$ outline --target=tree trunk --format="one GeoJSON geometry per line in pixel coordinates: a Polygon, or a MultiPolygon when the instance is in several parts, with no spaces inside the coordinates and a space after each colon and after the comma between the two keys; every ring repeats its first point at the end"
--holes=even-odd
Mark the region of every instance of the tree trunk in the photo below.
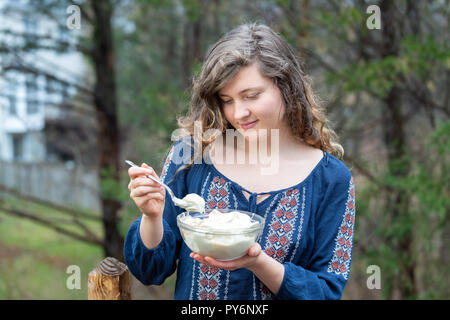
{"type": "MultiPolygon", "coordinates": [[[[98,161],[98,170],[100,181],[104,178],[104,174],[107,173],[109,178],[119,183],[119,130],[117,108],[115,74],[115,62],[111,23],[112,11],[111,3],[107,0],[97,0],[91,2],[94,15],[93,24],[93,58],[96,77],[96,81],[94,91],[94,101],[96,109],[98,130],[98,147],[97,151],[98,161]]],[[[104,240],[104,250],[105,256],[111,256],[123,261],[123,238],[120,234],[117,227],[118,219],[118,211],[121,206],[120,202],[110,196],[106,197],[103,193],[101,197],[102,213],[102,217],[105,235],[104,240]]]]}
{"type": "Polygon", "coordinates": [[[204,26],[203,20],[208,14],[209,3],[204,1],[199,1],[198,5],[201,13],[195,20],[190,19],[188,15],[185,18],[184,34],[183,35],[184,39],[182,69],[183,73],[184,85],[185,88],[189,88],[191,84],[191,71],[192,66],[195,61],[200,62],[203,58],[202,48],[202,44],[204,36],[204,26]]]}
{"type": "Polygon", "coordinates": [[[309,21],[308,23],[309,7],[309,0],[301,0],[299,16],[300,30],[299,29],[298,42],[299,46],[298,51],[298,56],[302,62],[305,58],[305,53],[304,48],[307,48],[308,32],[308,27],[309,21]]]}
{"type": "Polygon", "coordinates": [[[183,45],[182,67],[182,71],[184,87],[188,88],[190,86],[191,82],[190,76],[191,72],[192,61],[191,42],[191,35],[192,23],[188,19],[185,23],[183,37],[184,42],[183,45]]]}
{"type": "MultiPolygon", "coordinates": [[[[406,177],[410,170],[410,161],[407,157],[406,153],[407,147],[405,127],[405,120],[402,109],[403,105],[402,90],[395,82],[391,89],[384,98],[383,122],[384,142],[387,149],[387,169],[390,175],[400,179],[406,177]]],[[[399,271],[393,283],[393,293],[395,297],[402,299],[416,297],[415,272],[415,263],[413,247],[413,234],[411,226],[401,226],[406,229],[400,234],[392,235],[386,239],[387,243],[394,251],[399,259],[399,271]]],[[[381,58],[398,55],[402,30],[401,29],[401,19],[393,1],[386,0],[381,2],[382,30],[382,37],[381,58]]],[[[407,218],[408,213],[409,195],[406,191],[395,189],[387,195],[385,212],[390,215],[392,223],[399,224],[409,223],[412,218],[407,218]]]]}

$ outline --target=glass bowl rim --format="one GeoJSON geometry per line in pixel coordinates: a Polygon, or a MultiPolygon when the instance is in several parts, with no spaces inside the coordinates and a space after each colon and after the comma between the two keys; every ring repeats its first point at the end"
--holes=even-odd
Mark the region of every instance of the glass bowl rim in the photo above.
{"type": "Polygon", "coordinates": [[[265,222],[265,218],[261,216],[256,213],[243,210],[235,209],[210,209],[203,213],[191,211],[185,211],[177,216],[177,224],[180,229],[203,234],[220,235],[240,235],[244,234],[253,233],[257,231],[260,232],[264,228],[265,222]],[[232,232],[228,231],[224,231],[218,230],[211,231],[199,229],[195,229],[181,221],[181,218],[192,214],[196,214],[202,217],[208,217],[206,212],[210,212],[214,210],[218,210],[227,213],[237,211],[248,215],[253,220],[255,220],[259,223],[255,226],[250,228],[238,228],[232,232]]]}

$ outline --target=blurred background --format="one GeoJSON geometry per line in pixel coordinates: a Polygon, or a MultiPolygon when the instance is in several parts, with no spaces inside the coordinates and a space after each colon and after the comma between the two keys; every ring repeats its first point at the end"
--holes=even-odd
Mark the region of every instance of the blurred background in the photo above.
{"type": "MultiPolygon", "coordinates": [[[[345,163],[355,177],[357,214],[351,274],[342,299],[450,299],[449,153],[450,117],[449,96],[450,80],[449,1],[381,0],[374,1],[294,0],[102,0],[90,1],[38,0],[32,1],[0,0],[0,299],[87,299],[87,274],[106,256],[122,259],[123,240],[129,225],[140,215],[127,191],[128,177],[124,159],[148,163],[160,173],[176,124],[176,116],[187,112],[192,77],[199,72],[206,50],[227,31],[244,22],[265,23],[284,36],[295,49],[309,75],[345,150],[345,163]],[[80,266],[82,288],[70,290],[66,284],[70,265],[80,266]],[[375,282],[373,270],[379,270],[380,282],[375,282]]],[[[163,285],[146,287],[135,281],[131,282],[133,299],[172,299],[175,280],[173,275],[163,285]]]]}

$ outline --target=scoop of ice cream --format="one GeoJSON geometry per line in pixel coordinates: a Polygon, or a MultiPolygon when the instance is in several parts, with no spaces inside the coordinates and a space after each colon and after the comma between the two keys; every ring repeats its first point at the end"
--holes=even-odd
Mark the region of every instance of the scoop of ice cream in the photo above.
{"type": "Polygon", "coordinates": [[[215,209],[209,213],[208,217],[204,219],[196,218],[188,216],[182,221],[194,227],[199,227],[203,230],[212,231],[222,231],[233,232],[238,229],[245,229],[250,228],[258,224],[253,221],[248,215],[235,211],[223,213],[215,209]]]}
{"type": "Polygon", "coordinates": [[[204,199],[197,194],[193,193],[187,195],[182,199],[186,204],[185,209],[188,211],[193,211],[203,213],[205,212],[205,203],[204,199]]]}

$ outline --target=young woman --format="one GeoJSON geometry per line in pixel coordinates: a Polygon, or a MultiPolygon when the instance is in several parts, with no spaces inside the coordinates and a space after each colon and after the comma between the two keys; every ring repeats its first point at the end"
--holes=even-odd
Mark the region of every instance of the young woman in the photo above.
{"type": "Polygon", "coordinates": [[[336,135],[330,128],[323,112],[315,100],[308,78],[304,73],[292,49],[285,40],[266,25],[244,24],[230,31],[209,49],[200,74],[194,81],[190,113],[179,119],[179,125],[187,135],[175,142],[168,154],[160,178],[173,189],[177,197],[182,198],[189,193],[197,193],[205,199],[207,209],[235,209],[253,212],[265,218],[265,226],[259,242],[251,247],[246,256],[232,261],[219,261],[191,252],[182,239],[175,218],[184,210],[175,206],[162,187],[144,176],[149,174],[159,178],[152,168],[145,164],[138,168],[129,168],[130,195],[143,214],[132,224],[126,238],[124,249],[126,263],[135,277],[145,284],[160,284],[177,269],[175,299],[339,299],[349,276],[351,261],[355,212],[355,193],[352,175],[342,161],[343,149],[336,141],[336,135]],[[276,163],[271,173],[261,171],[268,166],[255,153],[255,144],[260,148],[265,142],[268,155],[276,163]],[[231,128],[246,143],[237,143],[226,134],[231,128]],[[197,129],[204,133],[215,128],[216,135],[195,134],[197,129]],[[232,154],[235,161],[224,161],[226,154],[232,154]],[[246,161],[237,161],[234,155],[242,156],[246,161]]]}

